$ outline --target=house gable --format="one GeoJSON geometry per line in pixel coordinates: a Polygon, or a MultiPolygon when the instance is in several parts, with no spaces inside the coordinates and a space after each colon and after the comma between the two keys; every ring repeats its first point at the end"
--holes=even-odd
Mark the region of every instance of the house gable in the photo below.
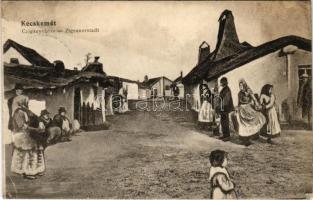
{"type": "Polygon", "coordinates": [[[7,63],[11,63],[11,59],[17,59],[17,60],[19,64],[28,65],[32,65],[29,61],[22,56],[16,49],[12,48],[11,48],[4,54],[3,55],[3,62],[7,63]]]}
{"type": "Polygon", "coordinates": [[[18,52],[30,63],[35,66],[45,67],[49,67],[52,68],[53,66],[53,64],[49,62],[49,61],[34,50],[32,49],[19,44],[16,42],[10,39],[8,39],[5,43],[3,47],[3,52],[4,54],[11,48],[15,49],[18,52]]]}

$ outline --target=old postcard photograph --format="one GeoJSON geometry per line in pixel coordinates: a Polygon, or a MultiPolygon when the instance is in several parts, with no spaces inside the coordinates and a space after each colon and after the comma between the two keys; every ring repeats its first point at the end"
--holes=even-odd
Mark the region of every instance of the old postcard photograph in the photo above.
{"type": "Polygon", "coordinates": [[[11,199],[225,199],[313,199],[313,165],[311,5],[310,1],[78,1],[2,1],[1,6],[1,43],[3,47],[1,57],[2,137],[2,198],[11,199]]]}

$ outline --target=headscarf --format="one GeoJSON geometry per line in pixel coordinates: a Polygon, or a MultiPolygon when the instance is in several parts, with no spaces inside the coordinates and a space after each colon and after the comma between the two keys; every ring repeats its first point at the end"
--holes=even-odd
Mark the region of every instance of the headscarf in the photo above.
{"type": "Polygon", "coordinates": [[[244,92],[249,92],[247,93],[253,94],[252,90],[251,89],[248,85],[246,81],[244,79],[240,79],[239,82],[239,84],[242,84],[244,89],[244,92]]]}

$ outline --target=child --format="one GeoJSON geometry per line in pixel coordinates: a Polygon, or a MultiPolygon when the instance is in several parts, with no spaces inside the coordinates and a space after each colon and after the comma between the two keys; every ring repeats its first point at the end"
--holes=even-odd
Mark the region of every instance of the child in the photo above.
{"type": "Polygon", "coordinates": [[[211,184],[211,199],[236,199],[236,196],[234,188],[235,186],[233,182],[231,180],[228,172],[226,168],[228,162],[227,159],[227,154],[225,151],[219,150],[215,150],[211,152],[210,157],[210,161],[211,165],[209,175],[209,180],[211,184]]]}

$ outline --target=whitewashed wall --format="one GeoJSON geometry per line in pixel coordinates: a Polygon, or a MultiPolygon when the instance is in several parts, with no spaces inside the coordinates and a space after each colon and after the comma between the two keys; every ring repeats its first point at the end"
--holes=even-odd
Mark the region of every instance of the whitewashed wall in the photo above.
{"type": "MultiPolygon", "coordinates": [[[[230,89],[231,89],[234,102],[235,106],[238,105],[239,79],[244,78],[255,94],[256,93],[260,94],[262,86],[268,83],[274,85],[274,89],[273,91],[276,98],[276,104],[279,114],[280,119],[286,119],[282,112],[282,103],[288,101],[288,106],[293,110],[296,105],[296,101],[298,92],[297,88],[299,87],[298,72],[298,64],[311,64],[311,53],[300,50],[297,50],[295,53],[288,55],[290,57],[287,62],[287,56],[279,56],[279,51],[275,52],[253,61],[232,71],[227,73],[220,77],[219,76],[219,80],[223,77],[227,77],[230,89]],[[292,90],[290,93],[288,90],[288,84],[291,84],[292,90]],[[291,69],[288,73],[288,62],[290,62],[291,69]],[[291,101],[287,100],[291,98],[291,101]]],[[[291,113],[292,120],[295,120],[297,117],[291,113]]],[[[299,115],[299,112],[295,109],[297,114],[299,115]]]]}
{"type": "Polygon", "coordinates": [[[127,87],[128,93],[127,98],[133,100],[137,100],[139,97],[139,91],[138,84],[136,83],[123,82],[122,85],[123,89],[126,89],[127,87]]]}
{"type": "Polygon", "coordinates": [[[5,62],[10,63],[10,59],[12,58],[16,58],[18,59],[20,64],[27,65],[31,65],[31,63],[30,63],[18,52],[13,48],[11,48],[4,54],[3,55],[3,62],[5,62]]]}

